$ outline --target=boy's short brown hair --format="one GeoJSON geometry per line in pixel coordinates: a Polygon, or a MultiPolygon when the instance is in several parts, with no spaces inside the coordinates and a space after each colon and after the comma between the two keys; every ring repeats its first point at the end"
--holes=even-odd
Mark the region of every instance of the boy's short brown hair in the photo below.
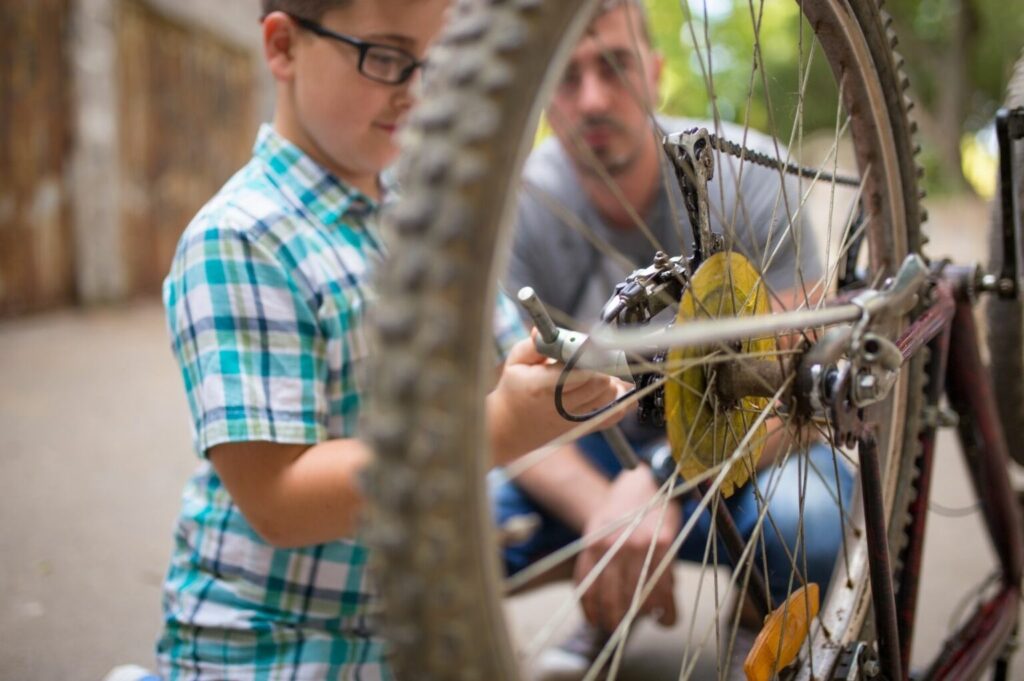
{"type": "Polygon", "coordinates": [[[265,17],[272,12],[279,11],[292,15],[315,21],[321,19],[327,11],[348,5],[353,0],[262,0],[262,16],[265,17]]]}

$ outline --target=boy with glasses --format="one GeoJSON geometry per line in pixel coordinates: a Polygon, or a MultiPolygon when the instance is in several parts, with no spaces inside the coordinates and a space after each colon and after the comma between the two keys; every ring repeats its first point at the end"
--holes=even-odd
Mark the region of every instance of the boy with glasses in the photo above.
{"type": "MultiPolygon", "coordinates": [[[[194,443],[203,462],[186,487],[164,594],[164,630],[157,646],[161,675],[169,679],[259,679],[391,678],[382,642],[373,629],[376,603],[368,589],[365,547],[358,541],[359,475],[373,455],[356,437],[360,397],[370,379],[359,366],[371,351],[363,334],[363,316],[374,301],[366,280],[386,251],[373,221],[386,192],[379,173],[395,159],[395,134],[413,103],[409,88],[423,65],[423,54],[441,24],[447,0],[263,0],[263,43],[266,62],[277,86],[274,124],[261,127],[251,161],[202,209],[183,234],[163,291],[173,348],[182,371],[193,422],[194,443]]],[[[571,427],[555,414],[551,390],[535,390],[539,382],[553,386],[558,370],[536,353],[504,298],[496,316],[496,341],[505,363],[494,390],[486,397],[495,458],[505,460],[525,452],[571,427]]],[[[573,408],[583,412],[615,398],[616,384],[596,376],[573,389],[573,408]]]]}

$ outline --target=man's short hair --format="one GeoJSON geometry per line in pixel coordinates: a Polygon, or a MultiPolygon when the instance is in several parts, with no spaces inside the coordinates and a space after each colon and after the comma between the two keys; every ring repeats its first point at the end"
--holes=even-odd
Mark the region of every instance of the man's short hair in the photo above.
{"type": "Polygon", "coordinates": [[[598,13],[601,14],[615,9],[621,6],[627,6],[635,8],[640,19],[639,26],[634,28],[638,31],[640,37],[646,41],[648,45],[653,45],[648,12],[644,0],[602,0],[598,13]]]}
{"type": "Polygon", "coordinates": [[[353,0],[262,0],[262,16],[265,17],[272,12],[281,11],[291,15],[317,21],[321,19],[326,12],[350,4],[353,0]]]}

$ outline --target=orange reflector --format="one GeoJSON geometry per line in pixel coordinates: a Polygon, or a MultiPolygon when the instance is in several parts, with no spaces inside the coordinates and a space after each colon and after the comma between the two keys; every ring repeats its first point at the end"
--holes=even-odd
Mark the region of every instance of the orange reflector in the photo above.
{"type": "Polygon", "coordinates": [[[796,658],[810,630],[810,625],[819,612],[819,590],[817,584],[812,583],[792,593],[788,600],[766,617],[764,624],[745,660],[744,671],[748,681],[767,681],[780,670],[790,665],[796,658]]]}

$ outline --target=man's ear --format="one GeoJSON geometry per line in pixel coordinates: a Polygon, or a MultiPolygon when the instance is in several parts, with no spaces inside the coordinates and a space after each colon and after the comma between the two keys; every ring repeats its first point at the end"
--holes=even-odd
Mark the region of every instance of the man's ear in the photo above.
{"type": "Polygon", "coordinates": [[[262,21],[264,57],[270,71],[275,80],[282,81],[290,80],[294,73],[294,51],[297,39],[297,27],[290,17],[282,11],[269,13],[262,21]]]}
{"type": "Polygon", "coordinates": [[[652,49],[649,53],[645,66],[647,78],[647,85],[652,107],[656,108],[660,99],[660,94],[661,90],[660,86],[664,64],[664,56],[659,52],[652,49]]]}
{"type": "Polygon", "coordinates": [[[654,85],[656,93],[660,88],[660,84],[662,76],[665,59],[663,55],[658,51],[652,49],[651,54],[651,63],[649,68],[651,69],[651,83],[654,85]]]}

